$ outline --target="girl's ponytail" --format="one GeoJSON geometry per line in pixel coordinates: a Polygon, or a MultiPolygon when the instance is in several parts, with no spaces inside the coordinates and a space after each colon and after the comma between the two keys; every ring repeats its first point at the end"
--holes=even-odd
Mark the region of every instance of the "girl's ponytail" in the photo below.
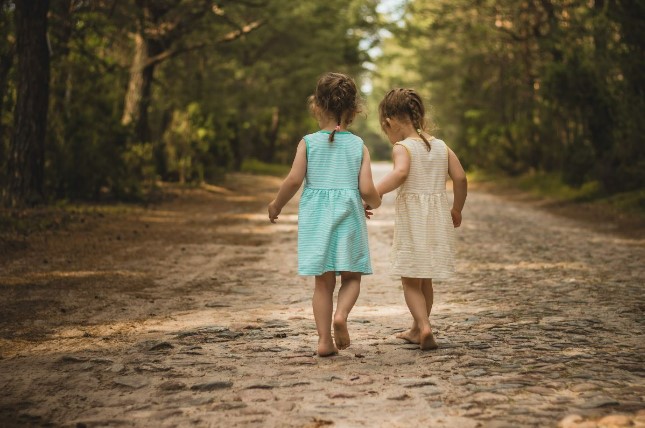
{"type": "Polygon", "coordinates": [[[329,138],[329,142],[333,142],[334,140],[334,136],[336,132],[340,130],[341,122],[340,120],[339,120],[335,128],[330,134],[329,138]]]}
{"type": "Polygon", "coordinates": [[[342,118],[344,111],[349,108],[346,106],[348,95],[345,85],[341,82],[333,91],[332,99],[334,115],[336,116],[337,124],[334,130],[330,133],[329,140],[330,143],[334,141],[335,132],[339,131],[342,123],[342,118]]]}

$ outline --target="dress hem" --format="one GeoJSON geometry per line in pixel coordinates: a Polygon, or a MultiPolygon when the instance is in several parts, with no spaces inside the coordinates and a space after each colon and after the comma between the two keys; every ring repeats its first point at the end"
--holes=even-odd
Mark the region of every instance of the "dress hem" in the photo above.
{"type": "Polygon", "coordinates": [[[390,276],[401,277],[411,278],[416,279],[429,279],[439,281],[444,281],[450,279],[455,276],[455,272],[447,274],[437,275],[425,275],[416,273],[414,274],[409,274],[394,272],[390,272],[390,276]]]}
{"type": "Polygon", "coordinates": [[[298,272],[299,277],[300,276],[318,276],[328,272],[335,272],[336,275],[340,275],[341,272],[344,272],[359,273],[362,275],[372,275],[373,273],[372,271],[366,272],[367,271],[353,270],[341,269],[339,270],[329,269],[324,271],[316,273],[308,273],[298,272]]]}

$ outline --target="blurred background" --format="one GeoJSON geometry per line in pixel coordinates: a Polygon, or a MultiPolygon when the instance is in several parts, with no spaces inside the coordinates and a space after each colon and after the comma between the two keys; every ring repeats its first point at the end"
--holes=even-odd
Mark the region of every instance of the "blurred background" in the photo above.
{"type": "Polygon", "coordinates": [[[316,0],[300,1],[278,0],[50,0],[0,1],[0,181],[5,205],[15,207],[60,201],[137,201],[146,199],[162,181],[193,184],[222,182],[229,170],[281,175],[287,172],[300,137],[318,128],[305,106],[319,76],[326,71],[340,71],[354,75],[362,90],[366,106],[351,130],[364,138],[375,159],[389,159],[390,148],[378,126],[377,103],[390,88],[401,86],[419,89],[429,107],[435,134],[454,148],[474,179],[510,177],[581,200],[604,198],[643,210],[645,182],[645,3],[641,0],[316,0]]]}

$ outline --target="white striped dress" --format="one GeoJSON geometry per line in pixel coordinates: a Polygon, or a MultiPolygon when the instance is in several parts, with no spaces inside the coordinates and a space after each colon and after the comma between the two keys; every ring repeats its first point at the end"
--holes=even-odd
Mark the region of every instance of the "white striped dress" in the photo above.
{"type": "Polygon", "coordinates": [[[423,140],[410,138],[397,143],[407,149],[411,159],[409,175],[404,183],[399,187],[395,204],[395,225],[394,238],[390,261],[392,274],[399,276],[417,278],[447,279],[454,271],[454,232],[446,190],[446,184],[448,168],[448,148],[443,141],[435,138],[429,140],[432,150],[428,151],[423,140]]]}

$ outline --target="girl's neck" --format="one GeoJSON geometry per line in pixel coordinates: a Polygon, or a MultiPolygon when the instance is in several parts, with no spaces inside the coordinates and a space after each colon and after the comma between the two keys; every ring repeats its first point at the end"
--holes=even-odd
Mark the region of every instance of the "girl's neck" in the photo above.
{"type": "MultiPolygon", "coordinates": [[[[406,125],[408,126],[404,126],[401,130],[401,133],[402,139],[415,139],[422,140],[421,136],[414,127],[410,124],[406,125]]],[[[428,139],[434,138],[425,132],[423,131],[422,131],[423,135],[428,139]]]]}
{"type": "MultiPolygon", "coordinates": [[[[332,131],[336,130],[337,125],[335,124],[320,124],[320,126],[321,130],[326,131],[332,132],[332,131]]],[[[343,125],[341,124],[339,128],[338,127],[337,132],[340,132],[347,131],[347,128],[343,125]]]]}
{"type": "MultiPolygon", "coordinates": [[[[321,130],[329,131],[330,132],[335,130],[338,125],[337,121],[330,118],[325,118],[318,121],[321,130]]],[[[347,130],[346,125],[341,123],[340,126],[339,131],[345,131],[347,130]]]]}
{"type": "Polygon", "coordinates": [[[409,139],[420,138],[419,134],[418,134],[416,129],[410,124],[405,124],[400,130],[401,135],[402,139],[409,139]]]}

